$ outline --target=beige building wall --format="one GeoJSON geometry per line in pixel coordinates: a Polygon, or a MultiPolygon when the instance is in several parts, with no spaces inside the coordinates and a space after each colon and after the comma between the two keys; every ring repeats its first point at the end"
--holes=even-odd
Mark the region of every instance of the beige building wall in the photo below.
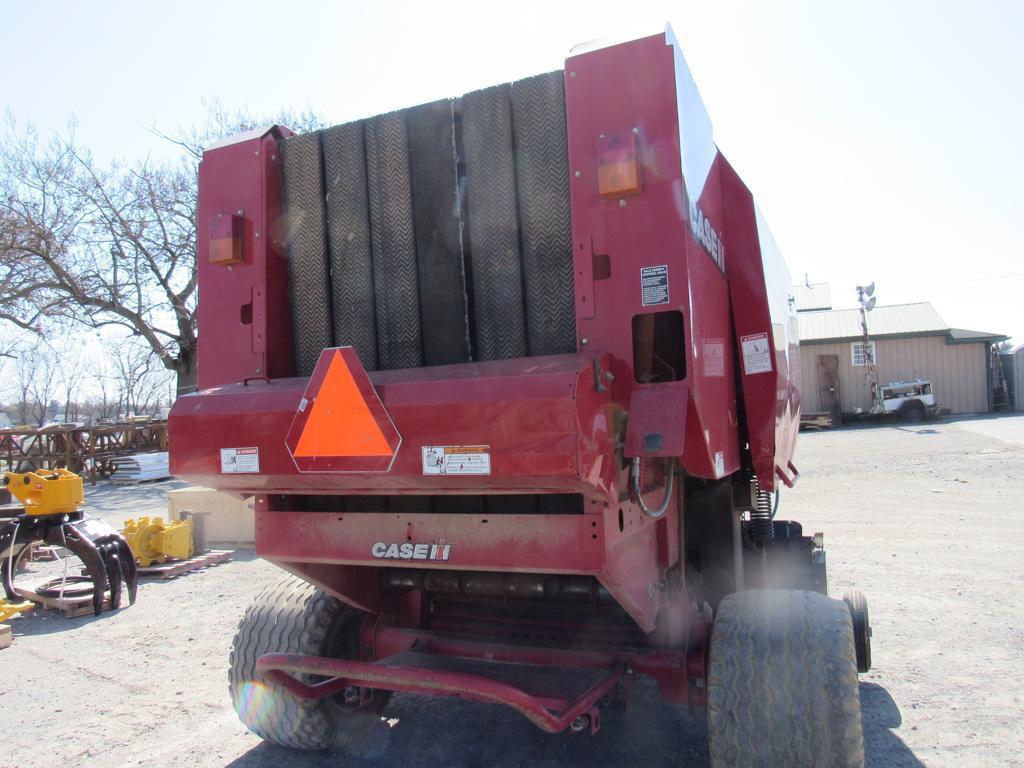
{"type": "MultiPolygon", "coordinates": [[[[988,411],[987,373],[985,358],[986,343],[947,344],[945,336],[875,340],[878,375],[881,383],[900,380],[928,379],[932,382],[937,405],[954,413],[975,413],[988,411]]],[[[804,413],[821,411],[816,358],[823,354],[838,354],[842,411],[851,413],[858,407],[867,410],[871,405],[870,389],[866,377],[867,367],[852,367],[852,342],[833,343],[801,343],[802,409],[804,413]]]]}

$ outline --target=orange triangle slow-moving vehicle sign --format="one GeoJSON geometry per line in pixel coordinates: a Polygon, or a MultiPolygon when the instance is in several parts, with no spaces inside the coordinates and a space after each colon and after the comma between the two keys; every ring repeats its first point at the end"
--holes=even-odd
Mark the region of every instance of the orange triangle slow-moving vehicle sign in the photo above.
{"type": "Polygon", "coordinates": [[[322,352],[298,407],[286,440],[287,446],[299,470],[305,472],[381,472],[389,469],[400,445],[401,438],[352,347],[326,349],[322,352]]]}

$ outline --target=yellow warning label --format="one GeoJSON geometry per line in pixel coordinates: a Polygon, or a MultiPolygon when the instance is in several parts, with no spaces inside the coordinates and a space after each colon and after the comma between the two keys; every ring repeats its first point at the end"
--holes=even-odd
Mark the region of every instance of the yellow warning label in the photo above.
{"type": "Polygon", "coordinates": [[[491,464],[489,446],[422,446],[422,466],[424,475],[491,475],[491,464]]]}

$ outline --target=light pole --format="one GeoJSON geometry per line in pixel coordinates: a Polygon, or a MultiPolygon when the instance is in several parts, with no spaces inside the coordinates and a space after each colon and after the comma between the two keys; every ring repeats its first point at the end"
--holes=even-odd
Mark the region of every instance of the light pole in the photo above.
{"type": "Polygon", "coordinates": [[[869,286],[857,286],[858,300],[860,307],[863,342],[863,353],[868,370],[867,375],[870,387],[872,403],[871,413],[880,413],[884,410],[878,385],[877,371],[873,354],[870,344],[868,314],[876,305],[877,297],[874,297],[875,285],[873,281],[869,286]]]}

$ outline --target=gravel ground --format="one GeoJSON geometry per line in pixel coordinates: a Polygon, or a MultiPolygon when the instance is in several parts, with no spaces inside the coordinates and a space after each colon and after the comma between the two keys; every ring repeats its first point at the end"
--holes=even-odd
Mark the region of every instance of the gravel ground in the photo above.
{"type": "MultiPolygon", "coordinates": [[[[1024,739],[1020,726],[1024,706],[1024,601],[1019,524],[1024,520],[1024,503],[1015,481],[1024,476],[1024,416],[970,419],[922,425],[853,428],[802,435],[796,463],[804,474],[796,490],[784,495],[781,515],[826,533],[832,594],[854,586],[868,594],[874,628],[874,670],[862,677],[861,690],[868,759],[873,766],[1024,766],[1024,739]]],[[[291,753],[261,743],[238,723],[226,693],[226,661],[235,626],[255,592],[278,577],[277,570],[244,551],[233,562],[168,582],[143,583],[137,605],[115,614],[69,620],[40,610],[14,620],[15,645],[0,652],[0,712],[4,717],[3,763],[20,766],[140,765],[225,766],[538,766],[706,766],[706,729],[701,715],[661,704],[652,685],[638,685],[637,702],[627,713],[610,706],[598,736],[543,734],[516,714],[500,708],[454,701],[439,704],[410,696],[396,697],[379,729],[351,748],[352,755],[291,753]]],[[[168,482],[134,488],[99,486],[86,491],[92,512],[117,524],[126,516],[163,513],[168,482]]]]}

